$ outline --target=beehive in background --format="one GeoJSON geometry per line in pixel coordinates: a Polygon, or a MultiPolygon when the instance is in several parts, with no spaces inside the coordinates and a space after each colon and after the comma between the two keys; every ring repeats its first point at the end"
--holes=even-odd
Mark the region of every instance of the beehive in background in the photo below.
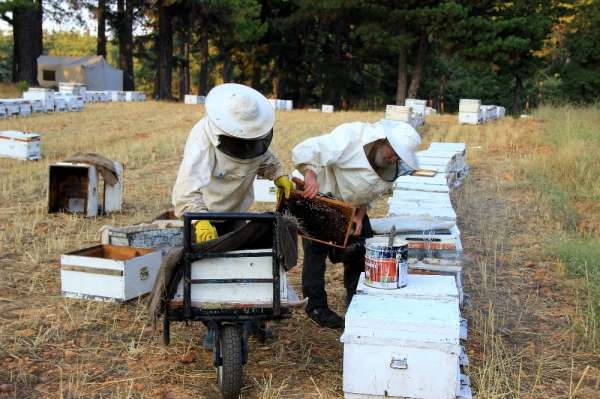
{"type": "Polygon", "coordinates": [[[184,100],[184,104],[193,105],[203,105],[205,102],[205,96],[201,96],[188,94],[189,95],[185,95],[184,100]]]}
{"type": "Polygon", "coordinates": [[[39,134],[16,131],[2,131],[0,134],[0,157],[5,157],[23,160],[37,160],[41,159],[41,137],[39,134]]]}
{"type": "Polygon", "coordinates": [[[323,104],[321,108],[321,111],[324,113],[333,113],[334,111],[334,107],[333,105],[323,104]]]}
{"type": "Polygon", "coordinates": [[[423,118],[426,114],[427,102],[426,100],[412,99],[411,100],[410,98],[405,100],[405,106],[408,106],[412,108],[413,112],[420,114],[423,118]]]}
{"type": "Polygon", "coordinates": [[[50,213],[60,212],[81,213],[89,217],[97,216],[101,212],[109,213],[120,210],[122,205],[123,166],[115,161],[115,168],[117,172],[117,183],[112,186],[105,181],[102,188],[97,169],[94,165],[83,163],[59,162],[49,167],[48,209],[50,213]]]}

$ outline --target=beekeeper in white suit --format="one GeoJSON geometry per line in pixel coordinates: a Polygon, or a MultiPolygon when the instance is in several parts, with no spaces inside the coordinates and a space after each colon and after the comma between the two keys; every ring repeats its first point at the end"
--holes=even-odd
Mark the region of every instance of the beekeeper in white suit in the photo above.
{"type": "Polygon", "coordinates": [[[303,195],[308,198],[312,198],[320,192],[350,203],[359,208],[353,220],[354,228],[354,242],[349,244],[345,251],[331,250],[328,246],[304,239],[304,259],[302,277],[303,296],[308,298],[307,315],[320,326],[331,328],[343,328],[343,319],[329,308],[325,288],[324,276],[327,255],[333,263],[344,262],[344,284],[347,295],[346,299],[348,305],[355,292],[360,273],[364,271],[364,247],[365,239],[373,236],[367,212],[369,205],[393,187],[393,182],[397,177],[411,173],[419,167],[415,152],[420,142],[420,137],[414,128],[404,122],[382,121],[374,124],[358,122],[341,125],[328,134],[308,139],[296,146],[292,151],[292,159],[295,166],[304,176],[304,188],[303,195]]]}
{"type": "MultiPolygon", "coordinates": [[[[257,176],[273,180],[280,191],[288,198],[292,186],[278,158],[268,149],[273,136],[274,114],[273,107],[261,93],[247,86],[231,83],[215,86],[208,94],[205,101],[207,115],[194,126],[189,135],[185,147],[184,154],[173,190],[172,201],[175,208],[175,214],[179,217],[185,212],[247,212],[253,203],[253,182],[257,176]]],[[[200,221],[195,224],[195,234],[196,242],[201,242],[217,238],[218,234],[223,234],[228,231],[220,231],[209,221],[200,221]]],[[[227,224],[221,224],[218,229],[228,229],[227,224]]]]}

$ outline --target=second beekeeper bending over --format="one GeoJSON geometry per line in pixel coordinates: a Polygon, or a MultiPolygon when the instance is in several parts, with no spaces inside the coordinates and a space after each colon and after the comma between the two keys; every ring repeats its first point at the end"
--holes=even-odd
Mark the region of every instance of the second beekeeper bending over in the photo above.
{"type": "Polygon", "coordinates": [[[328,246],[303,238],[304,258],[302,277],[302,288],[304,297],[308,297],[307,315],[321,327],[338,328],[343,327],[343,319],[329,308],[324,278],[327,256],[334,263],[342,261],[344,265],[344,284],[347,295],[346,299],[348,305],[355,292],[360,274],[364,269],[365,239],[373,236],[367,212],[369,205],[393,187],[393,182],[397,177],[408,174],[418,168],[415,151],[420,143],[420,137],[414,128],[404,122],[386,123],[381,122],[373,124],[359,122],[340,125],[328,134],[308,139],[296,146],[292,152],[293,164],[304,176],[304,197],[312,198],[320,192],[350,203],[359,208],[353,220],[354,228],[354,242],[350,242],[345,250],[333,250],[328,246]]]}
{"type": "MultiPolygon", "coordinates": [[[[275,113],[272,106],[264,96],[252,88],[238,84],[228,83],[217,86],[210,91],[206,99],[206,116],[197,123],[190,133],[185,146],[184,154],[173,190],[172,199],[176,214],[179,218],[184,212],[247,212],[254,201],[253,185],[254,179],[258,176],[273,180],[278,188],[288,197],[292,186],[277,156],[268,149],[272,139],[275,113]]],[[[232,228],[224,223],[216,228],[210,221],[204,220],[196,223],[195,228],[196,241],[201,242],[217,238],[217,234],[223,234],[232,228]]]]}

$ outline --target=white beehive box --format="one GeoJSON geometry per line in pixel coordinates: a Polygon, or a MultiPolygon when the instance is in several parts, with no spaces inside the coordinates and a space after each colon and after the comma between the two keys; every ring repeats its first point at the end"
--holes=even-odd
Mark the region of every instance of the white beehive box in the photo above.
{"type": "MultiPolygon", "coordinates": [[[[394,186],[394,191],[398,190],[399,191],[420,191],[438,193],[449,193],[450,191],[448,185],[439,185],[425,184],[416,182],[412,183],[413,182],[408,182],[400,184],[394,186]]],[[[396,195],[401,196],[401,193],[397,193],[396,195]]]]}
{"type": "Polygon", "coordinates": [[[68,111],[66,98],[63,96],[56,95],[54,101],[54,110],[57,112],[64,112],[68,111]]]}
{"type": "MultiPolygon", "coordinates": [[[[462,247],[460,239],[460,233],[455,225],[454,227],[448,230],[444,229],[433,231],[423,231],[405,232],[397,233],[396,236],[398,239],[402,239],[408,242],[409,250],[409,257],[435,257],[440,255],[444,258],[448,258],[448,255],[453,258],[462,251],[462,247]]],[[[367,243],[373,242],[386,243],[389,238],[388,234],[368,238],[367,243]]]]}
{"type": "Polygon", "coordinates": [[[41,137],[39,134],[16,131],[2,131],[0,134],[0,156],[24,160],[37,160],[41,159],[41,137]]]}
{"type": "Polygon", "coordinates": [[[460,368],[459,364],[460,346],[460,315],[457,300],[432,300],[373,295],[355,295],[345,316],[345,330],[340,340],[344,343],[343,378],[343,387],[345,398],[359,399],[370,398],[409,398],[432,399],[455,399],[460,388],[460,368]]]}
{"type": "Polygon", "coordinates": [[[60,162],[49,166],[48,210],[50,213],[59,212],[81,213],[89,217],[97,216],[100,209],[106,213],[120,211],[122,206],[123,174],[123,168],[120,163],[114,162],[118,180],[113,187],[104,181],[104,189],[101,196],[100,191],[101,186],[96,166],[83,163],[60,162]]]}
{"type": "Polygon", "coordinates": [[[460,99],[459,104],[459,113],[479,113],[481,105],[481,100],[477,99],[460,99]]]}
{"type": "Polygon", "coordinates": [[[454,278],[451,276],[438,275],[408,274],[407,284],[404,288],[385,290],[372,287],[365,284],[365,273],[363,272],[360,276],[356,290],[356,294],[363,295],[386,296],[400,298],[426,299],[448,301],[455,301],[458,307],[459,293],[454,278]]]}
{"type": "Polygon", "coordinates": [[[29,100],[32,108],[32,112],[37,113],[45,112],[45,105],[43,101],[41,100],[29,100]]]}
{"type": "Polygon", "coordinates": [[[430,177],[426,176],[410,176],[412,175],[401,176],[396,179],[394,185],[396,187],[402,186],[409,183],[415,183],[429,185],[447,185],[446,179],[444,175],[440,174],[436,174],[430,177]]]}
{"type": "Polygon", "coordinates": [[[58,93],[55,97],[55,103],[60,100],[64,100],[67,111],[82,111],[84,106],[84,102],[82,97],[69,94],[69,93],[64,92],[62,93],[58,93]]]}
{"type": "Polygon", "coordinates": [[[53,99],[49,99],[45,101],[44,102],[44,108],[45,112],[54,112],[55,110],[55,102],[54,97],[53,99]]]}
{"type": "Polygon", "coordinates": [[[93,99],[94,97],[94,102],[106,102],[110,101],[110,97],[107,91],[88,91],[87,90],[86,95],[91,95],[93,99]]]}
{"type": "Polygon", "coordinates": [[[286,111],[290,111],[293,110],[293,100],[285,100],[285,109],[286,111]]]}
{"type": "Polygon", "coordinates": [[[437,114],[437,110],[431,107],[426,107],[425,110],[425,115],[428,116],[428,115],[437,114]]]}
{"type": "Polygon", "coordinates": [[[4,100],[0,100],[0,104],[5,106],[6,110],[6,115],[9,116],[18,115],[20,111],[20,104],[19,100],[15,99],[2,99],[4,100]]]}
{"type": "Polygon", "coordinates": [[[135,298],[150,292],[156,279],[162,258],[160,252],[149,249],[145,249],[107,245],[100,245],[93,247],[61,255],[61,292],[65,297],[123,302],[135,298]]]}
{"type": "Polygon", "coordinates": [[[22,116],[27,116],[31,115],[32,111],[32,106],[30,102],[26,100],[19,100],[19,115],[22,116]]]}
{"type": "Polygon", "coordinates": [[[84,101],[87,103],[94,103],[98,101],[98,96],[96,92],[92,91],[86,91],[85,98],[84,96],[84,101]]]}
{"type": "Polygon", "coordinates": [[[256,178],[253,184],[254,193],[254,197],[255,201],[260,202],[277,203],[277,198],[276,194],[277,192],[277,188],[274,183],[270,180],[256,178]]]}
{"type": "Polygon", "coordinates": [[[197,105],[204,104],[205,102],[205,98],[204,96],[190,95],[185,95],[184,100],[184,104],[197,105]]]}
{"type": "Polygon", "coordinates": [[[55,93],[52,89],[38,88],[29,88],[27,91],[23,92],[23,98],[27,100],[40,100],[45,102],[49,100],[53,100],[55,93]]]}
{"type": "Polygon", "coordinates": [[[451,276],[455,282],[459,296],[459,302],[462,307],[464,299],[464,293],[462,281],[462,262],[460,259],[454,260],[425,257],[425,258],[419,260],[409,258],[409,271],[416,273],[424,273],[432,275],[436,275],[451,276]]]}
{"type": "Polygon", "coordinates": [[[466,147],[465,143],[459,142],[432,142],[427,150],[440,151],[445,151],[450,153],[452,152],[459,153],[465,155],[466,147]]]}
{"type": "Polygon", "coordinates": [[[457,217],[455,212],[452,207],[417,206],[409,207],[407,203],[395,202],[389,203],[388,217],[402,216],[420,218],[428,218],[436,220],[448,221],[455,222],[457,217]]]}
{"type": "Polygon", "coordinates": [[[438,220],[427,218],[417,218],[413,216],[405,217],[388,217],[382,218],[373,218],[371,221],[372,228],[375,234],[389,234],[393,227],[398,232],[402,232],[423,231],[443,229],[450,229],[455,226],[455,222],[438,220]]]}
{"type": "Polygon", "coordinates": [[[120,102],[125,101],[125,92],[121,91],[116,91],[112,90],[114,91],[108,91],[108,93],[110,97],[110,101],[115,102],[120,102]]]}
{"type": "Polygon", "coordinates": [[[405,102],[405,106],[408,106],[412,108],[414,112],[421,115],[421,116],[425,116],[426,114],[427,101],[425,100],[413,99],[406,99],[405,102]]]}
{"type": "MultiPolygon", "coordinates": [[[[209,258],[197,261],[192,264],[191,278],[195,280],[255,278],[260,279],[271,279],[273,275],[273,256],[260,255],[272,251],[272,248],[262,249],[234,251],[226,252],[223,257],[209,258]],[[256,253],[256,256],[248,257],[234,257],[240,253],[256,253]]],[[[273,284],[269,283],[220,283],[216,284],[210,283],[194,284],[191,288],[191,299],[193,307],[231,306],[235,307],[246,306],[271,306],[273,298],[273,284]]],[[[280,267],[280,298],[282,304],[286,304],[288,297],[287,277],[284,269],[280,267]]],[[[183,283],[180,282],[173,301],[183,301],[183,283]]]]}
{"type": "Polygon", "coordinates": [[[412,107],[393,105],[386,105],[386,109],[384,118],[390,120],[400,121],[405,122],[410,124],[412,121],[412,107]]]}
{"type": "Polygon", "coordinates": [[[2,104],[0,104],[0,118],[4,118],[3,119],[7,117],[7,112],[6,107],[2,104]]]}
{"type": "Polygon", "coordinates": [[[332,105],[323,104],[321,110],[324,113],[333,113],[334,111],[334,106],[332,105]]]}
{"type": "Polygon", "coordinates": [[[69,94],[76,96],[79,96],[84,97],[87,90],[87,85],[78,83],[63,82],[59,82],[59,92],[69,94]]]}
{"type": "Polygon", "coordinates": [[[465,112],[461,112],[458,114],[458,118],[459,124],[465,124],[476,125],[480,123],[481,121],[480,113],[470,112],[469,113],[465,112]]]}
{"type": "MultiPolygon", "coordinates": [[[[407,196],[403,195],[395,197],[391,197],[387,200],[390,207],[404,207],[409,209],[416,208],[453,208],[449,195],[444,193],[432,193],[420,192],[426,194],[442,194],[443,197],[439,198],[432,198],[428,196],[421,198],[422,197],[407,196]]],[[[398,190],[396,193],[399,194],[398,190]]]]}

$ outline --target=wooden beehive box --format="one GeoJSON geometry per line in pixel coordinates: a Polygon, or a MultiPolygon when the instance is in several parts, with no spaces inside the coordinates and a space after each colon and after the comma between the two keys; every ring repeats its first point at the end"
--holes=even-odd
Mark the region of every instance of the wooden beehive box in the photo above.
{"type": "Polygon", "coordinates": [[[123,247],[108,245],[99,245],[62,255],[61,256],[61,293],[67,297],[123,302],[150,292],[154,284],[162,259],[161,253],[150,249],[123,247]]]}
{"type": "Polygon", "coordinates": [[[16,131],[0,131],[0,157],[6,157],[23,160],[37,160],[41,159],[41,137],[39,134],[16,131]]]}
{"type": "Polygon", "coordinates": [[[97,216],[100,211],[107,213],[121,210],[122,202],[123,167],[120,163],[115,162],[119,181],[112,187],[104,181],[104,187],[101,186],[96,166],[83,163],[60,162],[49,166],[48,213],[61,212],[82,213],[86,216],[91,217],[97,216]]]}
{"type": "Polygon", "coordinates": [[[342,248],[346,247],[352,226],[352,218],[356,212],[356,208],[346,202],[318,195],[313,199],[305,199],[296,191],[292,191],[289,199],[280,199],[277,206],[277,211],[281,213],[289,213],[298,219],[301,225],[301,232],[300,236],[324,244],[342,248]]]}

